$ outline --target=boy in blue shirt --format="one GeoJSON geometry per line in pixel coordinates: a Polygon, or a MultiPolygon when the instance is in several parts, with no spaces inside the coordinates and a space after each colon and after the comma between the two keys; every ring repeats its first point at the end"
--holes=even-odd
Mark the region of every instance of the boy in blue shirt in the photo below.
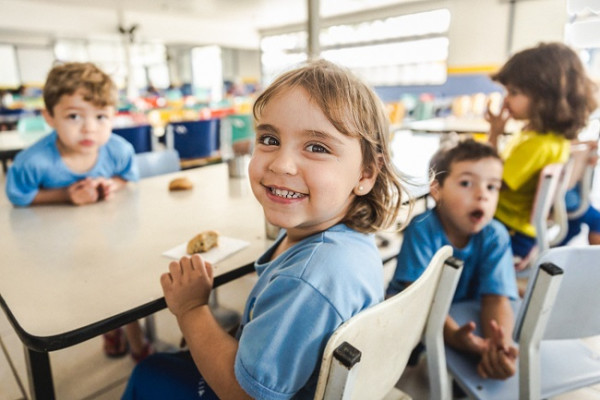
{"type": "Polygon", "coordinates": [[[453,301],[481,300],[481,329],[483,336],[479,336],[474,332],[476,325],[473,320],[461,327],[448,315],[444,328],[444,337],[446,344],[459,350],[482,356],[477,370],[482,377],[503,379],[514,375],[518,350],[512,344],[511,335],[514,321],[509,300],[518,297],[509,235],[503,225],[492,219],[495,212],[502,180],[502,162],[494,149],[487,145],[466,139],[450,149],[441,149],[431,160],[431,169],[436,174],[431,184],[430,193],[437,203],[435,208],[415,217],[406,229],[393,278],[387,290],[388,297],[400,291],[420,276],[437,250],[445,245],[452,245],[454,256],[464,261],[464,266],[453,301]]]}
{"type": "Polygon", "coordinates": [[[109,199],[129,181],[137,181],[138,173],[134,161],[134,151],[132,146],[119,136],[111,135],[112,125],[117,99],[117,88],[110,77],[91,63],[69,63],[52,68],[49,74],[43,92],[45,107],[42,115],[54,131],[17,155],[7,175],[6,194],[13,204],[19,206],[54,203],[90,204],[103,199],[109,199]]]}
{"type": "MultiPolygon", "coordinates": [[[[129,181],[137,181],[139,175],[135,164],[133,146],[121,137],[111,134],[117,99],[117,88],[109,76],[92,63],[68,63],[54,67],[49,73],[43,91],[45,106],[43,116],[54,131],[17,155],[7,174],[6,193],[10,201],[16,206],[61,203],[70,203],[76,205],[85,205],[109,199],[129,181]]],[[[144,340],[140,324],[135,322],[124,327],[128,341],[120,328],[104,335],[104,352],[111,357],[126,355],[128,342],[132,356],[136,361],[150,354],[150,345],[144,340]]]]}

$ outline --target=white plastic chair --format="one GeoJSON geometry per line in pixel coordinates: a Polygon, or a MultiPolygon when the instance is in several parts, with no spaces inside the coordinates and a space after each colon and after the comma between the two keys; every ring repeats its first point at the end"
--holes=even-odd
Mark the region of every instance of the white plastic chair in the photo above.
{"type": "Polygon", "coordinates": [[[549,231],[551,222],[556,224],[559,230],[552,235],[557,236],[562,235],[567,226],[567,220],[566,207],[564,201],[564,196],[566,191],[565,176],[565,165],[560,163],[553,163],[544,167],[540,173],[538,180],[538,184],[531,214],[531,222],[534,226],[536,230],[536,245],[527,256],[515,263],[515,267],[517,271],[523,270],[533,264],[537,255],[550,248],[550,244],[551,240],[549,231]]]}
{"type": "MultiPolygon", "coordinates": [[[[518,373],[506,380],[483,379],[477,375],[475,360],[450,348],[446,348],[446,357],[449,371],[455,380],[471,398],[491,400],[496,399],[534,399],[547,398],[595,384],[600,382],[600,353],[585,345],[580,339],[600,334],[600,314],[597,309],[600,299],[598,284],[600,280],[600,246],[571,247],[553,248],[541,255],[530,278],[525,297],[518,310],[513,337],[519,345],[518,373]]],[[[450,314],[460,324],[470,320],[478,320],[478,308],[472,301],[452,305],[450,314]]]]}
{"type": "Polygon", "coordinates": [[[340,326],[329,339],[323,355],[315,399],[376,399],[407,398],[394,387],[405,368],[412,350],[425,335],[425,341],[430,379],[431,393],[433,399],[450,399],[449,384],[445,364],[443,337],[443,325],[461,272],[462,262],[451,257],[453,249],[449,246],[445,246],[436,253],[421,277],[403,291],[379,304],[362,311],[340,326]],[[394,392],[398,397],[391,397],[390,391],[394,392]]]}
{"type": "Polygon", "coordinates": [[[568,219],[574,219],[580,217],[588,208],[590,204],[590,193],[592,185],[594,166],[589,163],[589,158],[595,150],[592,150],[587,144],[581,143],[583,144],[571,145],[571,159],[573,159],[573,164],[566,190],[570,190],[577,187],[581,201],[579,207],[575,210],[568,212],[568,219]]]}
{"type": "Polygon", "coordinates": [[[141,179],[163,174],[179,171],[181,169],[179,156],[177,151],[172,149],[168,149],[163,151],[156,151],[140,153],[136,154],[135,157],[141,179]]]}

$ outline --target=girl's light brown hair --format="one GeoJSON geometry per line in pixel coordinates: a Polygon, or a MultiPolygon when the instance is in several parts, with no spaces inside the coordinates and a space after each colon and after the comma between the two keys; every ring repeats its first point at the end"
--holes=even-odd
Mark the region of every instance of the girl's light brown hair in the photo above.
{"type": "Polygon", "coordinates": [[[350,72],[326,60],[317,60],[279,76],[257,99],[253,108],[255,121],[259,120],[264,109],[276,96],[284,91],[297,87],[303,88],[336,129],[343,134],[359,139],[361,146],[363,168],[375,168],[378,172],[374,187],[367,195],[355,197],[343,221],[348,226],[360,232],[372,232],[389,227],[395,222],[405,194],[399,174],[395,170],[391,160],[388,142],[389,130],[388,120],[380,100],[373,91],[350,72]]]}
{"type": "Polygon", "coordinates": [[[43,90],[43,96],[46,109],[53,116],[53,110],[56,105],[64,95],[73,95],[77,90],[81,89],[85,101],[90,102],[98,107],[113,106],[117,105],[117,87],[109,76],[92,63],[84,63],[75,62],[58,65],[52,68],[47,77],[43,90]]]}
{"type": "Polygon", "coordinates": [[[520,90],[531,99],[529,128],[542,133],[553,132],[563,135],[568,139],[574,139],[579,131],[586,125],[589,115],[596,107],[596,101],[594,97],[596,87],[586,74],[583,64],[575,52],[567,46],[561,43],[542,43],[535,47],[524,50],[513,55],[500,70],[491,77],[505,86],[510,84],[520,90]]]}

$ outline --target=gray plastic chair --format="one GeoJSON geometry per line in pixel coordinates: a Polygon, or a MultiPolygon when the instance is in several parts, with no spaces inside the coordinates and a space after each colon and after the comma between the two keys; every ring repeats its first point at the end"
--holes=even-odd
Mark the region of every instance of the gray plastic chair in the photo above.
{"type": "MultiPolygon", "coordinates": [[[[600,279],[600,245],[579,247],[574,246],[553,248],[542,254],[532,272],[524,299],[521,304],[515,304],[518,310],[513,337],[519,345],[518,371],[514,376],[506,380],[483,379],[476,373],[476,360],[451,348],[446,347],[446,360],[451,376],[471,398],[491,400],[522,399],[520,400],[548,398],[595,384],[600,383],[600,353],[586,345],[581,339],[592,336],[600,335],[600,314],[597,308],[600,303],[600,291],[597,286],[600,279]]],[[[460,324],[472,320],[479,321],[479,308],[475,302],[463,302],[452,305],[450,315],[460,324]]]]}
{"type": "Polygon", "coordinates": [[[179,155],[177,151],[172,149],[168,149],[163,151],[156,151],[140,153],[136,154],[135,157],[136,163],[138,167],[140,178],[141,179],[163,174],[179,171],[181,168],[179,155]]]}

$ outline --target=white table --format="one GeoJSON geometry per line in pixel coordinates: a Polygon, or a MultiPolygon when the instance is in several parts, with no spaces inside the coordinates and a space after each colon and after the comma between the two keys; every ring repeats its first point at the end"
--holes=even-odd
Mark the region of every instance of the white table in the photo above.
{"type": "MultiPolygon", "coordinates": [[[[456,132],[457,133],[485,133],[489,132],[489,124],[484,118],[447,117],[445,118],[436,118],[424,120],[407,121],[402,124],[401,129],[407,129],[419,132],[444,133],[456,132]]],[[[506,125],[505,129],[506,133],[513,133],[519,130],[522,125],[522,123],[513,120],[509,120],[506,125]]]]}
{"type": "Polygon", "coordinates": [[[226,164],[221,164],[145,179],[122,190],[110,201],[80,207],[64,205],[13,208],[4,197],[0,205],[0,252],[2,259],[0,266],[0,304],[25,346],[32,380],[32,394],[38,398],[53,398],[53,387],[48,352],[71,346],[150,314],[166,307],[159,280],[171,260],[161,255],[165,251],[187,241],[200,231],[213,229],[225,236],[246,240],[250,245],[217,264],[215,287],[252,271],[254,260],[265,251],[271,242],[266,239],[262,209],[255,199],[245,178],[229,179],[226,164]],[[168,183],[173,177],[187,175],[194,183],[194,190],[185,192],[168,192],[168,183]]]}

